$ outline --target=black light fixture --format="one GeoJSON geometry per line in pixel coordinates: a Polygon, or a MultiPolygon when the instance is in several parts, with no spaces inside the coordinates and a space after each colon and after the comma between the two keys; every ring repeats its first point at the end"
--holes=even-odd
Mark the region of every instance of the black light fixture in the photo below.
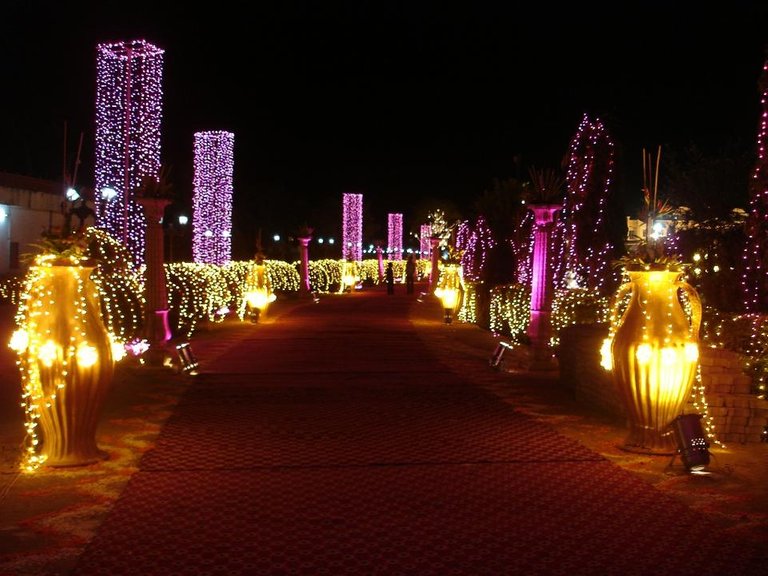
{"type": "Polygon", "coordinates": [[[702,472],[710,462],[709,443],[701,425],[702,415],[695,413],[681,414],[672,421],[671,426],[678,453],[680,454],[684,465],[691,473],[702,472]]]}
{"type": "Polygon", "coordinates": [[[493,368],[498,368],[502,360],[505,351],[512,348],[512,344],[502,341],[500,341],[494,351],[489,361],[490,366],[493,368]]]}
{"type": "Polygon", "coordinates": [[[188,341],[175,346],[181,363],[182,372],[192,375],[197,375],[198,362],[188,341]]]}

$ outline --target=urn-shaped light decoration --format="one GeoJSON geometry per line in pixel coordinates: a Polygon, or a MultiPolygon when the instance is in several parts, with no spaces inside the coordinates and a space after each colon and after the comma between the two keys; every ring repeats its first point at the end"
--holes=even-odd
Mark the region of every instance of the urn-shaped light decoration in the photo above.
{"type": "Polygon", "coordinates": [[[675,445],[671,427],[673,421],[682,411],[691,394],[698,368],[698,333],[701,320],[701,304],[695,289],[681,279],[682,272],[678,270],[648,268],[644,270],[626,270],[629,281],[621,286],[615,296],[611,314],[611,331],[602,349],[603,366],[611,370],[618,393],[627,411],[630,431],[623,447],[630,451],[663,454],[675,454],[675,445]]]}
{"type": "Polygon", "coordinates": [[[96,264],[75,256],[49,256],[38,257],[27,273],[25,293],[16,318],[18,328],[12,338],[10,345],[17,353],[21,376],[23,406],[26,414],[27,442],[24,468],[30,472],[42,464],[50,466],[75,466],[93,463],[107,456],[96,444],[96,431],[105,399],[110,388],[114,369],[113,342],[102,320],[98,288],[91,277],[96,264]]]}

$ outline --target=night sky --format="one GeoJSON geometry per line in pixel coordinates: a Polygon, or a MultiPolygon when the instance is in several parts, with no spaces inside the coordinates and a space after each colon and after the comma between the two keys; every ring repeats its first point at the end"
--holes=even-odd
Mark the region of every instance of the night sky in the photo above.
{"type": "Polygon", "coordinates": [[[523,4],[475,1],[449,8],[436,1],[212,2],[200,9],[191,4],[158,9],[155,2],[50,2],[9,0],[3,3],[0,170],[51,179],[61,179],[66,121],[71,171],[81,131],[84,136],[77,184],[92,185],[96,43],[144,39],[165,49],[162,163],[169,166],[180,203],[191,198],[193,132],[224,129],[235,133],[235,228],[292,229],[303,223],[324,227],[340,226],[341,193],[362,191],[370,219],[386,226],[386,212],[405,212],[407,229],[418,229],[417,215],[444,203],[470,216],[474,199],[497,178],[528,174],[528,167],[558,167],[584,112],[605,121],[619,150],[616,193],[631,203],[640,192],[642,148],[686,146],[689,142],[713,151],[734,144],[753,151],[760,109],[757,82],[768,47],[768,2],[727,2],[710,9],[702,3],[632,2],[564,8],[558,3],[523,4]]]}

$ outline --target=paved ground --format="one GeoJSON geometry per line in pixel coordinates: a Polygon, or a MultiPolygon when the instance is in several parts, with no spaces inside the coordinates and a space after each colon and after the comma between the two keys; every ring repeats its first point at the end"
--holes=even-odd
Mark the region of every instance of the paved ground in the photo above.
{"type": "Polygon", "coordinates": [[[124,366],[118,372],[99,434],[99,445],[109,453],[108,461],[79,469],[44,470],[33,476],[15,474],[22,433],[13,359],[4,349],[0,356],[5,376],[0,392],[3,475],[0,496],[0,574],[213,573],[447,574],[554,573],[664,573],[663,566],[681,573],[738,573],[751,544],[767,542],[766,445],[730,448],[715,453],[711,476],[692,477],[662,458],[627,454],[616,448],[625,435],[623,425],[575,403],[558,385],[557,373],[491,370],[487,363],[497,339],[470,324],[442,325],[436,302],[374,291],[322,298],[320,303],[278,302],[258,324],[227,322],[202,329],[192,343],[202,367],[198,377],[124,366]],[[684,563],[681,554],[718,544],[721,552],[684,563]],[[657,543],[676,534],[675,547],[657,543]],[[613,504],[600,504],[600,494],[613,504]]]}

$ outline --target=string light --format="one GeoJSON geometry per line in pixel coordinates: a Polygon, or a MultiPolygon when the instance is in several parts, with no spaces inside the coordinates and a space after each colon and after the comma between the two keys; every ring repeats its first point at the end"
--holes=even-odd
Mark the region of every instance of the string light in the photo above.
{"type": "Polygon", "coordinates": [[[362,260],[363,213],[363,195],[355,193],[343,193],[343,237],[342,260],[358,261],[362,260]]]}
{"type": "Polygon", "coordinates": [[[232,199],[233,193],[234,147],[234,134],[226,131],[209,131],[194,133],[193,224],[192,250],[194,263],[225,265],[231,260],[232,199]]]}
{"type": "MultiPolygon", "coordinates": [[[[608,239],[605,223],[605,208],[612,184],[614,157],[614,144],[602,122],[597,118],[593,120],[585,113],[570,144],[566,177],[567,193],[563,208],[558,220],[558,230],[553,236],[558,256],[555,260],[553,280],[555,286],[561,287],[567,275],[578,280],[581,286],[603,291],[607,288],[606,283],[611,275],[610,258],[614,248],[608,239]]],[[[613,276],[614,283],[619,277],[613,276]]]]}
{"type": "Polygon", "coordinates": [[[420,235],[419,239],[420,249],[420,259],[430,260],[431,246],[430,239],[432,235],[431,227],[430,224],[422,224],[420,227],[420,235]]]}
{"type": "Polygon", "coordinates": [[[402,260],[403,248],[403,214],[399,213],[390,213],[388,216],[388,246],[387,251],[389,256],[389,260],[394,261],[402,260]]]}
{"type": "Polygon", "coordinates": [[[742,289],[744,297],[743,304],[746,312],[757,312],[763,310],[767,303],[767,294],[766,276],[762,259],[764,247],[768,241],[766,234],[768,227],[768,156],[766,148],[768,147],[768,59],[764,64],[759,83],[761,95],[761,110],[757,138],[757,160],[749,183],[750,199],[750,207],[747,225],[747,240],[745,244],[742,259],[743,268],[742,289]]]}
{"type": "Polygon", "coordinates": [[[143,40],[100,44],[97,47],[96,82],[95,190],[109,189],[112,193],[95,198],[96,225],[128,247],[133,263],[138,267],[144,262],[146,224],[143,209],[135,200],[135,194],[145,177],[157,177],[160,165],[160,134],[162,111],[162,80],[163,50],[143,40]]]}

